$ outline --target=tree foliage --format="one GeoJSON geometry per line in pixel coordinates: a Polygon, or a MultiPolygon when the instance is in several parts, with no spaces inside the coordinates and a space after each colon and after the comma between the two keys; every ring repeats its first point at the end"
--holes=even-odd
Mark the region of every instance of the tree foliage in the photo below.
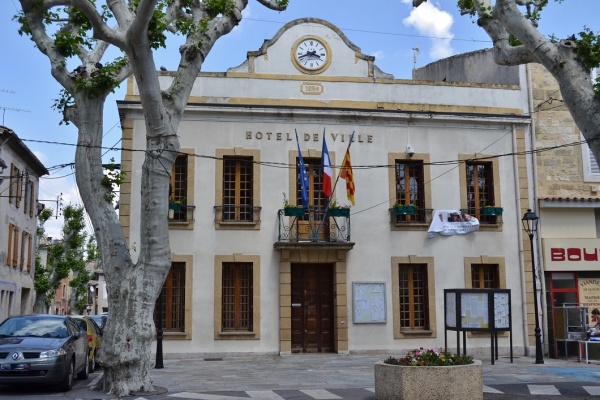
{"type": "MultiPolygon", "coordinates": [[[[68,205],[63,209],[64,223],[61,240],[47,244],[47,257],[45,265],[41,262],[38,251],[34,281],[34,285],[37,295],[35,308],[38,312],[41,304],[49,306],[62,279],[70,277],[71,294],[73,298],[71,312],[81,312],[87,304],[87,282],[91,279],[85,268],[85,246],[87,234],[85,230],[84,211],[83,207],[68,205]]],[[[38,217],[41,229],[39,233],[44,234],[43,225],[52,215],[52,210],[44,209],[38,217]]]]}
{"type": "MultiPolygon", "coordinates": [[[[101,3],[91,0],[19,0],[23,11],[16,17],[21,25],[20,33],[30,36],[35,45],[50,61],[52,77],[64,88],[53,106],[63,114],[64,121],[78,127],[78,143],[75,160],[77,185],[93,226],[102,257],[102,264],[107,286],[111,319],[104,334],[100,358],[104,371],[99,387],[117,397],[153,390],[149,369],[152,365],[151,344],[155,333],[153,319],[154,305],[171,266],[168,223],[168,192],[171,169],[180,149],[177,130],[194,83],[203,62],[217,40],[231,31],[240,21],[248,0],[111,0],[101,3]],[[103,109],[106,96],[131,75],[135,77],[146,125],[146,147],[142,169],[138,175],[141,182],[141,204],[129,205],[128,212],[139,212],[139,218],[129,218],[140,223],[133,230],[139,233],[139,247],[127,242],[132,238],[124,234],[112,204],[114,186],[131,178],[118,174],[106,175],[102,164],[103,109]],[[154,60],[154,51],[165,46],[169,37],[174,35],[180,41],[178,69],[169,74],[170,81],[159,81],[154,60]],[[134,247],[137,254],[135,263],[131,253],[134,247]]],[[[260,4],[277,12],[286,8],[288,0],[256,0],[260,4]]]]}

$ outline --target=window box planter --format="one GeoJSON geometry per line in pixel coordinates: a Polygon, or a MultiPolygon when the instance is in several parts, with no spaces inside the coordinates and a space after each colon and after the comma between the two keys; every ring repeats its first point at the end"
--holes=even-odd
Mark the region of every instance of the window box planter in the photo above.
{"type": "Polygon", "coordinates": [[[174,211],[175,212],[180,212],[181,208],[181,203],[169,203],[169,209],[174,211]]]}
{"type": "Polygon", "coordinates": [[[288,207],[284,208],[284,214],[285,216],[289,216],[300,217],[304,215],[304,211],[305,212],[303,207],[288,207]]]}
{"type": "Polygon", "coordinates": [[[379,400],[398,400],[429,399],[462,400],[466,399],[475,400],[483,400],[483,392],[482,364],[480,360],[474,360],[474,364],[447,366],[403,366],[386,364],[382,361],[378,361],[375,365],[375,397],[379,400]]]}
{"type": "Polygon", "coordinates": [[[481,215],[492,216],[501,216],[503,212],[503,208],[501,207],[493,207],[489,206],[487,207],[481,208],[481,215]]]}
{"type": "Polygon", "coordinates": [[[350,215],[350,208],[340,207],[329,208],[329,215],[333,217],[349,217],[350,215]]]}
{"type": "Polygon", "coordinates": [[[393,211],[395,215],[414,215],[416,210],[416,206],[410,205],[402,205],[400,206],[396,205],[393,207],[393,211]]]}

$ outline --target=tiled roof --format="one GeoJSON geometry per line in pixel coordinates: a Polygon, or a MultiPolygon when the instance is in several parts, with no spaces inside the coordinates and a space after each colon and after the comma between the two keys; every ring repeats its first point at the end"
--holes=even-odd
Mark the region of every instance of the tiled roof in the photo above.
{"type": "Polygon", "coordinates": [[[552,202],[553,201],[559,202],[560,201],[565,202],[563,201],[582,202],[596,202],[600,201],[600,197],[596,196],[597,197],[567,197],[556,196],[552,197],[548,197],[540,198],[540,200],[548,201],[552,202]]]}

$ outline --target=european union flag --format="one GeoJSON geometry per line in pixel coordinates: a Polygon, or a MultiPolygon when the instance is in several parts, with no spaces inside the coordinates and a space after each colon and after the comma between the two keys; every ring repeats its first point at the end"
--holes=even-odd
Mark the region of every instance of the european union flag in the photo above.
{"type": "Polygon", "coordinates": [[[300,181],[301,190],[302,204],[305,209],[308,209],[308,190],[309,182],[308,173],[300,149],[297,134],[296,132],[296,136],[298,148],[299,170],[299,175],[298,177],[300,181]]]}

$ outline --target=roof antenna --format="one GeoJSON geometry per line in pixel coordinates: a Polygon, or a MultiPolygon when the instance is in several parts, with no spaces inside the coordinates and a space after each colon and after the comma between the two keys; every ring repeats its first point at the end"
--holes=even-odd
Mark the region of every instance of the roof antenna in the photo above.
{"type": "Polygon", "coordinates": [[[416,69],[417,57],[420,53],[420,49],[418,44],[417,47],[413,48],[412,47],[413,53],[413,73],[416,69]]]}

